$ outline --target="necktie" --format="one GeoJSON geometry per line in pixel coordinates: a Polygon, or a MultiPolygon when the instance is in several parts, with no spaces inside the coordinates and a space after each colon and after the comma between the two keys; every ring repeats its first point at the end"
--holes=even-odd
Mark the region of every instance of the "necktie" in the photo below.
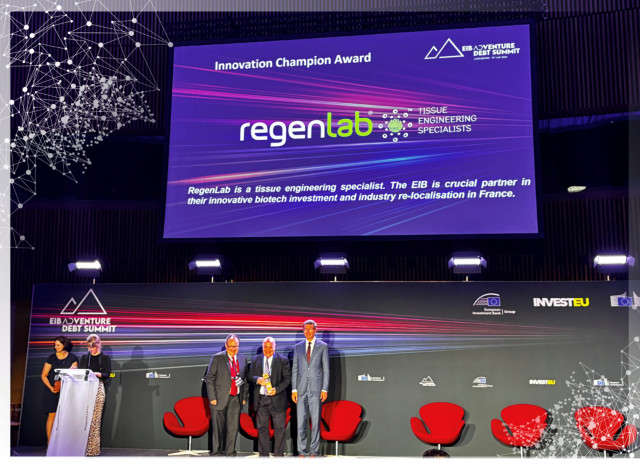
{"type": "Polygon", "coordinates": [[[238,375],[239,371],[235,357],[230,359],[231,367],[230,371],[231,373],[231,384],[230,395],[235,397],[238,393],[238,389],[235,381],[235,377],[238,375]]]}
{"type": "Polygon", "coordinates": [[[308,364],[310,363],[311,353],[311,342],[308,342],[306,356],[307,356],[307,360],[308,364]]]}
{"type": "MultiPolygon", "coordinates": [[[[269,375],[270,377],[270,369],[269,365],[268,358],[265,357],[264,360],[263,371],[263,375],[269,375]]],[[[267,395],[267,387],[262,385],[260,393],[264,395],[267,395]]]]}

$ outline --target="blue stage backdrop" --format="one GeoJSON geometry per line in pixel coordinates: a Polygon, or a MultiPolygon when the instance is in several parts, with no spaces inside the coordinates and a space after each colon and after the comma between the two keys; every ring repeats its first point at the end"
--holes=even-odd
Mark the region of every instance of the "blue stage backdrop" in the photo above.
{"type": "MultiPolygon", "coordinates": [[[[211,354],[221,350],[228,332],[240,335],[240,352],[250,358],[261,350],[262,339],[269,334],[277,340],[277,352],[287,355],[302,337],[302,322],[310,317],[319,324],[318,336],[331,346],[331,380],[329,400],[350,399],[364,406],[364,420],[357,438],[343,449],[347,455],[416,456],[429,448],[412,434],[409,421],[426,402],[449,401],[464,406],[466,425],[460,441],[447,449],[454,456],[510,455],[512,449],[499,443],[491,434],[490,423],[505,405],[528,402],[547,408],[557,422],[573,414],[561,414],[579,386],[588,389],[579,396],[587,406],[602,395],[625,390],[624,352],[628,339],[633,292],[626,283],[482,283],[305,283],[243,283],[36,285],[34,293],[20,438],[20,445],[46,445],[45,418],[41,402],[45,388],[39,376],[57,334],[72,338],[78,355],[87,350],[82,343],[90,332],[101,335],[104,351],[113,357],[114,367],[108,390],[103,429],[103,447],[183,449],[187,441],[174,438],[163,428],[163,414],[181,397],[205,394],[202,382],[211,354]]],[[[254,451],[253,441],[239,435],[239,451],[254,451]]],[[[207,436],[194,440],[194,449],[208,448],[207,436]]],[[[293,424],[288,427],[287,452],[292,452],[293,424]]],[[[549,444],[562,443],[562,437],[557,435],[549,444]]],[[[325,446],[333,454],[333,443],[325,446]]]]}

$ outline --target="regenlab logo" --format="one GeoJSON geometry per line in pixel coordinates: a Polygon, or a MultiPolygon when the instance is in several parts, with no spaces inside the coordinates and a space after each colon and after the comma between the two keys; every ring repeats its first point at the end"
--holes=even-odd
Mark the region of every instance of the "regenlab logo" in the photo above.
{"type": "Polygon", "coordinates": [[[353,113],[353,119],[336,117],[332,112],[328,112],[324,117],[307,122],[296,120],[288,122],[280,121],[274,121],[268,124],[264,122],[245,122],[240,127],[240,142],[249,139],[255,141],[269,141],[270,147],[281,147],[291,140],[300,140],[316,138],[324,139],[325,137],[334,138],[346,138],[355,134],[360,137],[365,137],[373,133],[373,123],[369,118],[361,117],[359,110],[353,113]]]}
{"type": "Polygon", "coordinates": [[[640,297],[634,292],[632,292],[632,297],[628,296],[626,290],[623,294],[617,295],[610,295],[610,301],[611,307],[630,307],[635,310],[640,306],[640,297]]]}
{"type": "Polygon", "coordinates": [[[480,306],[497,307],[501,306],[501,299],[499,294],[495,293],[487,293],[477,298],[473,305],[474,306],[480,306]]]}
{"type": "Polygon", "coordinates": [[[427,376],[420,381],[419,384],[424,387],[435,387],[436,385],[432,378],[429,376],[427,376]]]}
{"type": "MultiPolygon", "coordinates": [[[[409,136],[408,130],[413,127],[413,122],[407,120],[413,109],[407,109],[404,111],[395,108],[391,111],[382,113],[381,117],[382,122],[378,123],[378,129],[382,131],[382,138],[389,141],[396,142],[409,136]]],[[[370,110],[369,115],[374,114],[370,110]]]]}
{"type": "Polygon", "coordinates": [[[240,142],[249,141],[268,141],[269,147],[281,147],[295,140],[360,137],[367,137],[374,134],[374,126],[376,130],[375,134],[380,134],[383,140],[395,142],[408,138],[411,130],[415,124],[411,119],[412,108],[391,108],[393,109],[374,113],[371,109],[366,114],[356,111],[351,115],[341,118],[329,112],[322,119],[316,119],[306,122],[301,120],[287,121],[275,121],[268,124],[264,122],[245,122],[240,127],[239,138],[240,142]]]}
{"type": "Polygon", "coordinates": [[[460,50],[453,42],[449,37],[439,49],[434,46],[433,45],[427,54],[424,59],[426,60],[464,57],[464,54],[460,50]]]}

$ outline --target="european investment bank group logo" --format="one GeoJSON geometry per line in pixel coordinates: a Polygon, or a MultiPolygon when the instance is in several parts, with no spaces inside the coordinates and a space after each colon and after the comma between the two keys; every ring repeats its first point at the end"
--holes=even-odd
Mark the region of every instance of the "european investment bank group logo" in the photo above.
{"type": "Polygon", "coordinates": [[[385,377],[373,376],[367,373],[367,374],[358,375],[358,381],[361,382],[383,382],[385,381],[385,377]]]}
{"type": "Polygon", "coordinates": [[[503,308],[500,294],[496,293],[486,293],[476,299],[473,304],[474,307],[482,307],[481,310],[476,309],[471,313],[474,315],[515,315],[517,311],[503,308]]]}
{"type": "Polygon", "coordinates": [[[473,304],[473,306],[501,307],[501,299],[499,294],[495,293],[487,293],[477,298],[473,304]]]}

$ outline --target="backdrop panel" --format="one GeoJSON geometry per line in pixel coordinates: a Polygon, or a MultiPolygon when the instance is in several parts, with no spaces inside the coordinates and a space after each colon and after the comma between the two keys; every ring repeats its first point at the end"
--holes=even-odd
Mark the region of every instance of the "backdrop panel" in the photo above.
{"type": "MultiPolygon", "coordinates": [[[[347,455],[416,456],[428,448],[412,434],[409,421],[426,402],[450,401],[465,407],[467,426],[459,443],[447,449],[453,456],[511,454],[511,449],[494,440],[489,425],[504,406],[515,403],[531,403],[546,407],[558,421],[560,406],[575,394],[575,379],[587,384],[595,399],[600,391],[622,391],[621,350],[628,346],[629,313],[637,313],[623,297],[634,293],[627,282],[587,283],[563,282],[545,283],[493,282],[445,283],[240,283],[37,285],[34,294],[20,437],[21,445],[42,445],[46,443],[42,396],[45,388],[39,376],[57,334],[72,338],[78,355],[85,351],[83,340],[94,331],[102,337],[104,351],[113,357],[113,374],[108,388],[103,430],[103,447],[184,448],[186,440],[174,438],[163,429],[162,416],[182,397],[204,394],[202,380],[211,355],[223,348],[225,335],[232,332],[240,336],[240,351],[249,358],[260,352],[262,339],[269,334],[277,339],[277,352],[287,355],[301,338],[302,322],[310,317],[319,323],[319,337],[328,342],[331,350],[331,380],[329,400],[350,399],[364,406],[364,423],[356,440],[344,448],[347,455]],[[615,384],[601,389],[595,382],[602,375],[615,384]]],[[[239,451],[254,451],[253,442],[239,435],[239,451]]],[[[205,437],[194,440],[194,449],[206,449],[209,443],[205,437]]],[[[287,436],[287,452],[293,450],[290,425],[287,436]]]]}

